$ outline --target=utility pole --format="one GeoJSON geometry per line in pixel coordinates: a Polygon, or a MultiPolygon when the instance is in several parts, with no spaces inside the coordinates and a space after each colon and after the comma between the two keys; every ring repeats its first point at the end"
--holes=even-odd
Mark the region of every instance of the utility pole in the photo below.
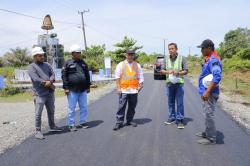
{"type": "Polygon", "coordinates": [[[165,57],[166,49],[166,44],[165,46],[166,42],[165,44],[166,39],[164,37],[163,41],[164,39],[164,55],[165,57]]]}
{"type": "Polygon", "coordinates": [[[191,51],[191,46],[187,47],[189,48],[189,54],[188,54],[190,57],[191,53],[190,55],[191,51]]]}
{"type": "Polygon", "coordinates": [[[84,10],[80,12],[79,10],[78,13],[79,14],[81,14],[82,22],[82,27],[84,40],[85,52],[87,49],[87,44],[85,31],[85,27],[83,14],[87,12],[89,12],[89,8],[88,10],[84,10]]]}

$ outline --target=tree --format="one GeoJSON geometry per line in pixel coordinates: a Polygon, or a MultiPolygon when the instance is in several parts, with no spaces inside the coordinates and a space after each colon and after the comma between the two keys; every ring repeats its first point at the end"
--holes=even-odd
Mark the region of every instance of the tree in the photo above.
{"type": "Polygon", "coordinates": [[[141,65],[147,64],[145,63],[150,63],[150,57],[144,52],[140,52],[138,53],[137,54],[138,57],[137,60],[141,65]]]}
{"type": "Polygon", "coordinates": [[[236,56],[241,58],[242,59],[246,59],[250,60],[250,47],[242,49],[241,50],[237,52],[236,56]]]}
{"type": "Polygon", "coordinates": [[[239,51],[243,48],[246,48],[250,46],[250,30],[246,28],[237,28],[236,30],[232,30],[225,34],[224,38],[224,42],[221,43],[220,46],[219,52],[221,57],[224,58],[230,58],[235,55],[239,51]]]}
{"type": "Polygon", "coordinates": [[[86,62],[88,65],[90,70],[95,71],[93,72],[99,71],[97,70],[104,67],[104,57],[105,51],[106,49],[104,44],[102,45],[91,45],[91,46],[86,49],[88,50],[83,51],[83,56],[86,60],[86,62]]]}
{"type": "Polygon", "coordinates": [[[10,52],[8,52],[4,55],[4,59],[6,60],[7,65],[10,65],[15,67],[19,67],[27,65],[31,63],[32,61],[32,57],[28,55],[28,49],[26,48],[23,49],[19,47],[18,47],[14,49],[10,49],[10,52]]]}
{"type": "Polygon", "coordinates": [[[4,60],[1,56],[0,58],[0,67],[3,67],[4,65],[4,60]]]}
{"type": "Polygon", "coordinates": [[[136,51],[144,47],[142,46],[136,46],[137,41],[131,38],[129,38],[126,36],[125,36],[122,42],[116,44],[113,46],[117,47],[117,49],[111,53],[112,60],[116,63],[118,63],[123,60],[125,59],[124,54],[125,54],[127,50],[132,50],[136,51]]]}

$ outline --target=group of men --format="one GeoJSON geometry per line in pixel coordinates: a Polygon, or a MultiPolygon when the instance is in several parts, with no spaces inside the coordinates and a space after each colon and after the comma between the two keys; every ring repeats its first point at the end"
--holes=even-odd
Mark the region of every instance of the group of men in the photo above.
{"type": "MultiPolygon", "coordinates": [[[[202,69],[199,79],[199,91],[202,101],[203,108],[205,112],[205,132],[196,133],[196,136],[201,137],[197,142],[201,144],[216,144],[216,131],[214,117],[215,105],[218,99],[219,93],[219,84],[221,79],[222,67],[219,56],[214,51],[214,43],[208,39],[203,41],[199,47],[205,60],[202,69]],[[212,76],[208,86],[204,85],[204,81],[209,75],[212,76]]],[[[70,131],[77,131],[77,128],[75,124],[75,111],[77,103],[78,103],[80,110],[80,128],[88,128],[87,121],[88,108],[87,105],[87,95],[90,91],[90,85],[91,85],[89,72],[87,64],[81,58],[81,48],[77,45],[73,45],[70,50],[72,54],[72,58],[66,62],[62,71],[63,88],[68,100],[68,126],[70,131]]],[[[138,94],[143,87],[144,78],[142,69],[140,64],[135,61],[135,50],[127,50],[125,60],[121,62],[116,66],[115,75],[118,97],[119,99],[118,110],[116,114],[116,123],[113,130],[120,130],[124,125],[136,127],[137,125],[133,120],[137,103],[138,94]],[[126,109],[127,104],[128,105],[127,112],[126,109]],[[126,124],[124,122],[126,116],[126,124]]],[[[51,66],[45,61],[43,50],[39,47],[32,48],[32,54],[34,58],[34,62],[29,67],[29,74],[32,80],[36,119],[36,133],[35,137],[38,139],[45,139],[41,131],[41,117],[44,104],[46,107],[48,116],[49,126],[51,131],[61,131],[61,129],[55,125],[54,120],[55,105],[54,88],[55,76],[51,66]]],[[[184,114],[184,86],[184,77],[188,72],[188,67],[186,58],[178,54],[178,48],[176,43],[171,43],[168,45],[169,55],[165,57],[165,68],[161,72],[162,75],[166,75],[166,88],[168,101],[169,119],[163,123],[167,125],[173,124],[177,124],[178,129],[183,129],[185,117],[184,114]],[[177,109],[175,109],[175,105],[177,105],[177,109]]]]}

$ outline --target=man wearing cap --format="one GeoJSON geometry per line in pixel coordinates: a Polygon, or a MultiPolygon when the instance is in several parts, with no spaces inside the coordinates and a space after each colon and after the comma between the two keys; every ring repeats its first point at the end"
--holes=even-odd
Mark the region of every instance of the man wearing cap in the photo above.
{"type": "Polygon", "coordinates": [[[196,136],[202,138],[198,140],[198,143],[205,145],[214,144],[216,144],[216,129],[214,119],[214,113],[216,105],[219,95],[219,84],[221,80],[222,76],[222,65],[219,57],[215,52],[214,43],[209,39],[207,39],[202,42],[202,44],[197,48],[201,48],[201,51],[203,56],[205,60],[203,66],[202,64],[202,69],[201,73],[199,77],[199,95],[201,96],[203,109],[205,113],[205,131],[203,132],[197,133],[196,136]],[[204,80],[210,77],[211,75],[211,83],[208,85],[204,83],[208,80],[204,80]]]}
{"type": "Polygon", "coordinates": [[[168,45],[169,55],[170,56],[166,56],[166,63],[165,61],[166,70],[161,70],[161,74],[169,75],[168,76],[166,80],[167,86],[166,85],[168,99],[169,115],[168,120],[163,123],[167,125],[172,124],[176,122],[178,130],[179,129],[183,129],[184,127],[184,104],[183,100],[184,94],[184,86],[183,88],[184,82],[184,77],[188,72],[188,67],[186,59],[182,56],[178,54],[177,49],[178,51],[177,44],[175,43],[171,43],[168,45]],[[175,100],[177,103],[177,112],[175,109],[175,100]]]}
{"type": "Polygon", "coordinates": [[[72,54],[72,59],[68,60],[65,64],[62,73],[63,87],[67,96],[68,100],[68,122],[69,130],[72,131],[77,131],[77,129],[75,125],[75,114],[76,104],[78,103],[80,110],[80,123],[79,127],[82,128],[88,128],[88,126],[86,122],[87,120],[87,116],[88,112],[87,107],[87,95],[90,91],[90,77],[88,67],[84,60],[81,59],[81,48],[77,45],[72,45],[70,49],[70,51],[72,54]]]}
{"type": "Polygon", "coordinates": [[[55,86],[53,84],[55,81],[55,76],[52,68],[50,64],[46,62],[44,62],[45,58],[44,56],[44,52],[41,47],[34,47],[32,50],[32,55],[34,59],[33,63],[29,65],[28,72],[29,75],[31,79],[33,87],[32,89],[34,98],[35,110],[35,121],[36,133],[35,138],[40,139],[44,139],[44,137],[41,131],[41,123],[42,113],[44,105],[46,106],[50,131],[62,131],[55,125],[54,121],[55,103],[54,105],[55,100],[54,93],[55,86]]]}
{"type": "Polygon", "coordinates": [[[116,66],[115,75],[116,83],[117,87],[117,91],[119,98],[119,102],[118,111],[116,115],[117,122],[113,130],[117,130],[123,127],[124,120],[125,116],[126,106],[128,102],[128,108],[126,118],[126,125],[136,127],[137,125],[133,120],[135,114],[135,110],[137,103],[138,92],[142,89],[143,85],[144,78],[143,77],[143,73],[140,64],[134,61],[135,55],[135,51],[133,50],[128,50],[126,53],[126,60],[125,60],[121,62],[116,66]]]}

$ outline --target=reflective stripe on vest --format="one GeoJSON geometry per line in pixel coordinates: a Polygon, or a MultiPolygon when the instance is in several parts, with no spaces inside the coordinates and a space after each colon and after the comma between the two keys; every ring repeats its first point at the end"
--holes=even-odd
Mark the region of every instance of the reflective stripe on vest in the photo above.
{"type": "Polygon", "coordinates": [[[120,83],[121,89],[130,89],[128,88],[137,89],[139,86],[139,79],[138,74],[139,76],[138,70],[138,66],[136,62],[133,62],[132,66],[132,70],[130,72],[129,69],[128,63],[127,63],[124,61],[122,65],[122,71],[120,83]]]}
{"type": "MultiPolygon", "coordinates": [[[[182,70],[182,56],[180,55],[179,54],[174,62],[172,62],[170,56],[167,56],[166,59],[166,69],[169,70],[173,70],[178,72],[182,70]]],[[[180,78],[179,82],[177,83],[184,83],[184,76],[178,76],[178,78],[180,78]]],[[[168,83],[170,82],[168,78],[166,80],[167,84],[168,83]]]]}

